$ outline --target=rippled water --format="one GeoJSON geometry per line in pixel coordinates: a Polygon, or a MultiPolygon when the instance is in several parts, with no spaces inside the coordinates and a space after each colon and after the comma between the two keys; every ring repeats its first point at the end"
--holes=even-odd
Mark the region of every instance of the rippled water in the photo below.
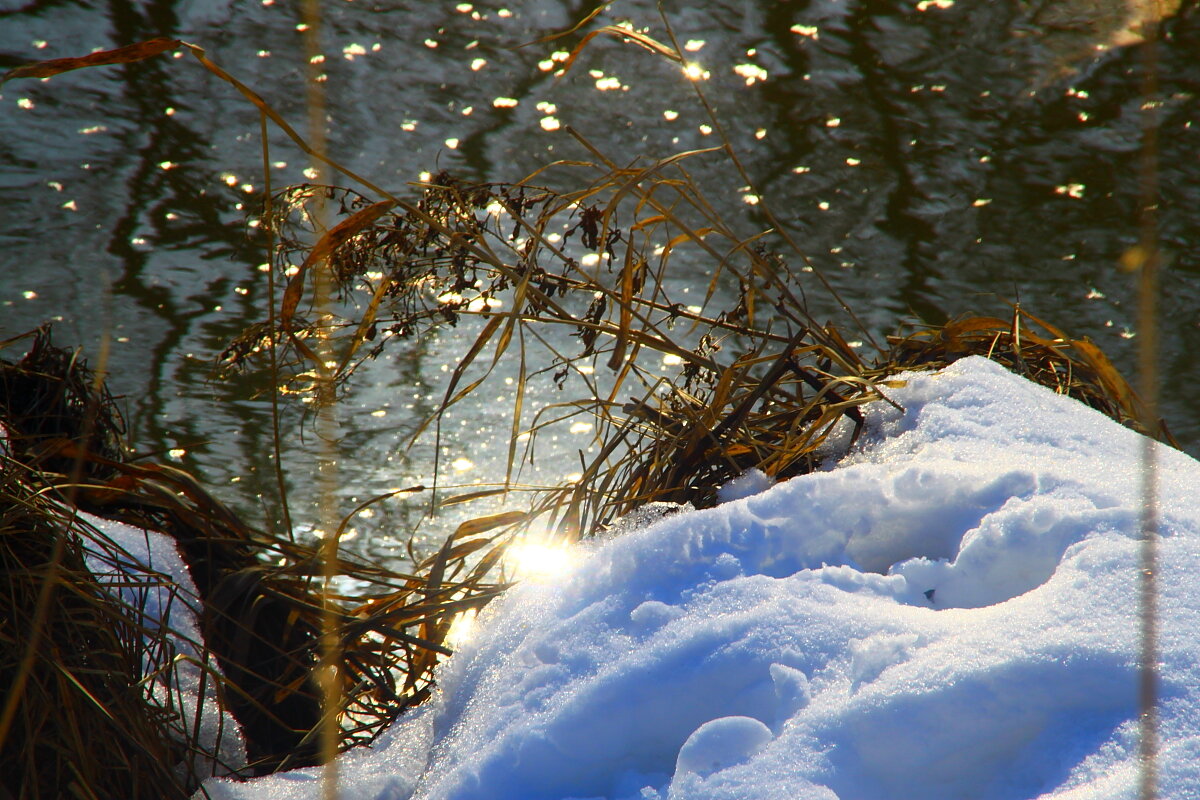
{"type": "MultiPolygon", "coordinates": [[[[1136,317],[1133,281],[1115,266],[1137,238],[1142,84],[1137,48],[1105,45],[1131,40],[1119,4],[919,1],[666,3],[674,33],[708,75],[702,84],[762,192],[808,253],[879,336],[912,318],[935,322],[969,311],[1005,315],[1008,298],[1077,336],[1091,336],[1132,376],[1136,317]]],[[[132,440],[140,450],[169,451],[246,514],[274,519],[268,407],[255,377],[215,381],[211,358],[264,308],[263,253],[243,223],[261,182],[258,112],[189,59],[163,59],[4,85],[0,101],[0,336],[57,319],[56,340],[94,354],[103,330],[115,336],[112,388],[125,396],[132,440]]],[[[566,77],[555,77],[554,51],[571,49],[584,33],[529,45],[584,18],[596,4],[521,0],[500,4],[330,0],[321,5],[331,156],[393,190],[439,167],[468,179],[517,180],[552,160],[580,155],[561,127],[570,124],[620,161],[716,144],[680,69],[617,41],[596,39],[566,77]]],[[[160,35],[197,43],[299,127],[307,114],[299,3],[263,0],[147,1],[0,0],[0,66],[90,52],[160,35]]],[[[1172,260],[1163,279],[1163,363],[1167,420],[1188,451],[1200,454],[1200,415],[1188,388],[1200,375],[1200,101],[1200,16],[1188,2],[1161,47],[1160,224],[1172,260]]],[[[339,480],[346,505],[388,488],[428,480],[429,449],[404,457],[397,446],[437,395],[460,339],[428,340],[369,368],[340,412],[339,480]]],[[[485,401],[444,437],[453,480],[493,482],[508,437],[502,395],[485,401]]],[[[693,162],[692,172],[728,216],[741,215],[748,233],[767,224],[726,164],[710,159],[693,162]]],[[[301,519],[309,518],[314,437],[292,419],[284,448],[301,519]]],[[[365,550],[388,553],[421,518],[420,503],[394,502],[365,550]]],[[[590,27],[625,19],[664,37],[654,2],[613,3],[590,27]]],[[[303,181],[306,159],[276,131],[271,140],[275,184],[303,181]]],[[[563,433],[562,453],[587,446],[587,432],[563,433]]],[[[543,462],[534,478],[551,480],[572,467],[543,462]]],[[[818,317],[835,310],[814,288],[807,293],[818,317]]]]}

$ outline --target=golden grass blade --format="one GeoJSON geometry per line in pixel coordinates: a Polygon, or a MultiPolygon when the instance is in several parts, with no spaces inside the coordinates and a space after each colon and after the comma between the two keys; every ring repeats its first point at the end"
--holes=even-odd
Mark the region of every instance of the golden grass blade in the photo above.
{"type": "Polygon", "coordinates": [[[570,35],[579,30],[590,22],[606,10],[610,3],[601,2],[577,23],[565,30],[556,32],[519,46],[524,47],[536,44],[551,42],[570,35]]]}
{"type": "Polygon", "coordinates": [[[578,56],[591,40],[602,35],[607,35],[615,37],[621,40],[634,43],[646,50],[668,59],[677,63],[686,63],[677,50],[661,43],[645,34],[626,27],[609,25],[599,28],[586,34],[571,52],[569,56],[563,63],[562,69],[564,73],[570,69],[578,56]]]}
{"type": "Polygon", "coordinates": [[[356,212],[327,232],[313,247],[289,283],[284,292],[278,317],[281,327],[286,331],[290,331],[291,323],[301,299],[308,271],[316,265],[326,262],[330,255],[352,238],[374,223],[395,205],[394,201],[384,200],[373,204],[356,212]]]}
{"type": "Polygon", "coordinates": [[[1091,342],[1086,340],[1071,340],[1072,347],[1081,354],[1086,363],[1091,367],[1096,378],[1105,389],[1130,416],[1137,418],[1142,416],[1141,401],[1128,382],[1116,369],[1102,350],[1091,342]]]}
{"type": "Polygon", "coordinates": [[[497,488],[461,494],[445,498],[439,501],[439,507],[449,507],[455,505],[472,502],[477,500],[504,494],[508,491],[504,488],[497,488]]]}
{"type": "Polygon", "coordinates": [[[508,511],[477,518],[463,522],[456,529],[451,538],[455,539],[473,536],[499,528],[516,524],[526,521],[529,517],[528,512],[508,511]]]}
{"type": "Polygon", "coordinates": [[[340,539],[349,523],[353,518],[365,509],[383,500],[391,498],[401,494],[407,494],[425,491],[423,484],[410,487],[402,488],[376,495],[360,503],[348,514],[342,520],[333,538],[335,541],[340,539]]]}
{"type": "Polygon", "coordinates": [[[432,422],[440,418],[443,411],[451,406],[481,383],[482,379],[475,381],[468,387],[466,392],[454,393],[464,374],[494,334],[504,322],[504,317],[494,316],[489,320],[466,353],[452,372],[451,377],[438,410],[421,421],[409,439],[410,444],[418,439],[432,422]]]}
{"type": "Polygon", "coordinates": [[[512,484],[517,445],[521,429],[521,421],[523,417],[526,383],[528,379],[524,335],[522,331],[519,352],[518,374],[514,392],[512,419],[507,455],[505,477],[505,489],[509,488],[512,484]]]}
{"type": "Polygon", "coordinates": [[[374,289],[371,299],[358,322],[354,333],[337,369],[338,374],[344,374],[359,351],[363,343],[373,338],[373,332],[382,303],[392,288],[392,283],[388,276],[384,275],[374,289]]]}
{"type": "Polygon", "coordinates": [[[44,79],[66,72],[89,67],[138,62],[178,48],[183,44],[180,40],[160,37],[113,49],[100,51],[81,57],[69,57],[46,60],[16,67],[5,72],[0,78],[0,87],[9,80],[20,78],[35,78],[44,79]]]}

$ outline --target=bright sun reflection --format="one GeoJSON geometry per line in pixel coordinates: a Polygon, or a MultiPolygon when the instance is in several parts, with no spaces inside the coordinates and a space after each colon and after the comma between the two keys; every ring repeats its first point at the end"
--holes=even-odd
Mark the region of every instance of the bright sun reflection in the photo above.
{"type": "Polygon", "coordinates": [[[503,561],[505,571],[516,580],[533,580],[546,579],[560,575],[570,569],[575,559],[574,550],[561,543],[553,543],[525,540],[513,544],[506,551],[503,561]]]}
{"type": "Polygon", "coordinates": [[[470,639],[476,627],[477,610],[472,609],[455,615],[446,637],[446,644],[453,650],[458,649],[470,639]]]}

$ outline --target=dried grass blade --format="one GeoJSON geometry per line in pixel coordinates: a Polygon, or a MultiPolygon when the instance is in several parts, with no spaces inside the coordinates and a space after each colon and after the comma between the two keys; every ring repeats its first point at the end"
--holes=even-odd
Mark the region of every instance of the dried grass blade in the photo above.
{"type": "Polygon", "coordinates": [[[370,302],[364,311],[345,354],[338,368],[339,373],[345,372],[364,341],[368,340],[369,333],[377,318],[379,308],[393,284],[391,277],[385,274],[374,291],[370,302]]]}
{"type": "Polygon", "coordinates": [[[1141,402],[1136,393],[1099,347],[1087,340],[1074,340],[1070,343],[1094,372],[1098,380],[1112,398],[1134,419],[1142,419],[1141,402]]]}
{"type": "Polygon", "coordinates": [[[381,624],[372,627],[373,631],[390,638],[420,647],[428,651],[432,651],[444,656],[454,655],[450,649],[439,643],[410,634],[400,629],[381,624]]]}
{"type": "Polygon", "coordinates": [[[416,485],[379,494],[366,500],[359,504],[348,514],[342,520],[333,539],[336,541],[340,539],[349,523],[355,516],[368,507],[376,503],[400,494],[412,493],[424,491],[426,487],[422,485],[416,485]]]}
{"type": "Polygon", "coordinates": [[[307,143],[262,97],[208,58],[203,48],[186,42],[180,44],[190,52],[202,66],[216,76],[234,87],[257,108],[274,122],[305,154],[317,159],[380,196],[394,201],[398,200],[390,193],[312,148],[307,143]]]}
{"type": "Polygon", "coordinates": [[[447,507],[507,493],[505,488],[497,488],[467,493],[453,496],[438,502],[438,507],[447,507]]]}
{"type": "Polygon", "coordinates": [[[533,271],[525,270],[515,288],[510,311],[504,315],[505,325],[499,336],[493,357],[492,366],[496,366],[502,356],[507,349],[511,341],[513,331],[522,314],[533,271]]]}
{"type": "MultiPolygon", "coordinates": [[[[492,570],[499,562],[503,555],[506,545],[501,543],[488,552],[476,565],[470,574],[468,580],[469,583],[479,581],[489,574],[492,570]]],[[[494,590],[494,594],[498,594],[507,586],[501,585],[494,590]]]]}
{"type": "MultiPolygon", "coordinates": [[[[486,324],[472,345],[456,367],[453,372],[439,408],[417,426],[416,430],[409,439],[410,443],[415,442],[424,432],[432,421],[438,418],[464,394],[460,392],[457,396],[454,393],[465,372],[505,320],[503,316],[493,316],[486,324]]],[[[481,381],[476,381],[473,385],[464,390],[468,392],[481,381]]]]}
{"type": "Polygon", "coordinates": [[[512,421],[507,455],[505,481],[505,489],[510,488],[512,481],[514,464],[516,460],[516,450],[521,428],[521,422],[523,414],[525,387],[527,378],[526,352],[523,332],[521,338],[517,380],[514,395],[512,421]]]}
{"type": "Polygon", "coordinates": [[[628,341],[628,332],[632,322],[633,313],[632,311],[635,283],[639,289],[642,281],[638,273],[644,273],[645,263],[635,257],[635,248],[629,247],[626,251],[625,260],[619,279],[620,283],[618,304],[620,311],[618,330],[615,337],[615,344],[607,364],[610,369],[615,370],[623,363],[628,341]]]}
{"type": "Polygon", "coordinates": [[[1028,311],[1014,306],[1016,312],[1022,316],[1034,322],[1061,342],[1068,342],[1073,340],[1060,329],[1028,311]]]}
{"type": "Polygon", "coordinates": [[[325,262],[335,251],[364,229],[372,224],[395,205],[393,201],[386,200],[377,202],[358,211],[328,231],[313,247],[284,291],[279,314],[279,323],[285,331],[290,331],[291,323],[303,293],[303,288],[308,271],[316,264],[325,262]]]}
{"type": "Polygon", "coordinates": [[[517,524],[527,520],[529,516],[528,512],[508,511],[468,520],[460,524],[450,539],[464,538],[477,535],[500,527],[517,524]]]}
{"type": "Polygon", "coordinates": [[[699,243],[707,236],[718,231],[710,226],[696,230],[688,230],[673,237],[663,246],[661,257],[665,259],[679,245],[689,241],[699,243]]]}
{"type": "Polygon", "coordinates": [[[640,231],[647,227],[667,221],[667,217],[662,214],[656,214],[640,220],[633,225],[630,230],[635,232],[640,231]]]}
{"type": "Polygon", "coordinates": [[[183,44],[181,40],[159,37],[118,48],[96,52],[83,57],[69,57],[46,60],[20,66],[9,70],[0,77],[0,85],[12,79],[21,78],[48,78],[66,72],[89,67],[138,62],[158,55],[169,50],[175,50],[183,44]]]}
{"type": "Polygon", "coordinates": [[[579,30],[606,10],[608,3],[599,3],[596,7],[578,22],[565,30],[556,32],[524,44],[518,46],[518,48],[538,44],[546,43],[560,39],[570,35],[579,30]]]}
{"type": "Polygon", "coordinates": [[[428,596],[434,595],[441,591],[445,572],[454,543],[455,535],[453,534],[448,537],[430,564],[425,582],[424,593],[428,596]]]}
{"type": "Polygon", "coordinates": [[[1010,322],[994,317],[983,317],[973,316],[950,321],[939,330],[938,335],[946,341],[951,342],[966,334],[978,332],[1008,331],[1012,328],[1010,322]]]}
{"type": "Polygon", "coordinates": [[[651,52],[666,58],[676,63],[684,63],[684,59],[680,54],[677,49],[664,44],[645,34],[623,26],[604,26],[591,33],[576,47],[571,59],[564,64],[564,68],[572,62],[574,57],[585,45],[590,38],[602,34],[610,35],[622,40],[632,42],[651,52]]]}

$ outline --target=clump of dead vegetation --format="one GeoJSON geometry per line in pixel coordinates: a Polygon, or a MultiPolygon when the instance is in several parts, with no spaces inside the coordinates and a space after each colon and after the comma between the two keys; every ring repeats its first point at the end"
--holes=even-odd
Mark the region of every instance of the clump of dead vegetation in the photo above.
{"type": "Polygon", "coordinates": [[[355,562],[251,528],[180,469],[128,460],[118,408],[76,353],[52,346],[47,330],[0,344],[0,350],[27,338],[30,348],[18,361],[0,360],[0,561],[5,579],[0,671],[6,690],[0,716],[1,784],[11,797],[189,797],[203,778],[216,774],[255,774],[316,762],[316,731],[324,713],[338,717],[342,748],[370,741],[397,715],[428,697],[437,660],[450,652],[444,641],[453,616],[484,604],[503,588],[488,576],[490,561],[467,560],[492,542],[486,521],[459,530],[432,556],[407,573],[355,562]],[[97,526],[107,518],[172,537],[196,585],[194,593],[103,533],[97,526]],[[332,611],[339,648],[340,704],[326,709],[311,677],[319,659],[322,617],[332,611]],[[322,590],[322,560],[331,557],[336,574],[368,588],[352,597],[322,590]],[[186,623],[194,611],[199,627],[186,623]]]}
{"type": "Polygon", "coordinates": [[[418,436],[427,434],[474,392],[483,392],[492,373],[515,374],[507,482],[496,493],[520,489],[512,480],[544,428],[577,417],[597,425],[596,451],[573,484],[540,493],[516,528],[547,517],[567,539],[591,535],[615,518],[651,501],[712,505],[719,487],[753,467],[778,480],[804,474],[837,453],[830,436],[838,429],[837,448],[852,448],[864,427],[863,404],[888,401],[886,390],[905,370],[937,369],[969,354],[987,356],[1023,376],[1083,401],[1120,421],[1171,441],[1161,422],[1149,428],[1137,395],[1100,350],[1015,307],[1008,319],[968,316],[874,346],[856,321],[818,323],[808,312],[800,289],[814,282],[811,273],[789,268],[804,257],[768,247],[782,242],[766,234],[742,239],[714,212],[684,168],[686,159],[713,155],[705,150],[649,164],[618,166],[607,159],[566,165],[583,189],[563,193],[529,181],[516,184],[467,184],[444,172],[420,186],[416,201],[373,201],[348,189],[307,185],[286,188],[273,198],[265,222],[281,243],[275,268],[286,284],[274,322],[253,326],[224,352],[225,363],[245,365],[276,345],[288,390],[302,394],[326,380],[344,385],[362,361],[451,325],[470,329],[474,339],[450,374],[441,402],[418,436]],[[317,259],[323,259],[343,302],[316,321],[299,314],[317,259]],[[712,277],[702,305],[685,305],[672,293],[671,264],[682,257],[712,277]],[[559,386],[564,400],[534,410],[525,406],[525,388],[538,380],[559,386]],[[323,234],[312,227],[314,201],[340,209],[342,220],[323,234]],[[305,343],[319,338],[342,355],[331,370],[305,343]]]}

